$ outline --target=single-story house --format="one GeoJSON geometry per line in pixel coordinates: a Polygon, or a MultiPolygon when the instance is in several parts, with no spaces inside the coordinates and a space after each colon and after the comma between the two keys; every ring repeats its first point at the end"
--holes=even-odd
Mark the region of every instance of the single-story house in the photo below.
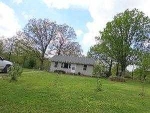
{"type": "Polygon", "coordinates": [[[67,73],[71,73],[78,74],[87,75],[91,76],[93,72],[93,69],[95,61],[93,58],[82,57],[66,56],[58,55],[56,55],[52,57],[51,60],[51,64],[50,71],[53,72],[57,70],[59,70],[63,71],[67,73]]]}

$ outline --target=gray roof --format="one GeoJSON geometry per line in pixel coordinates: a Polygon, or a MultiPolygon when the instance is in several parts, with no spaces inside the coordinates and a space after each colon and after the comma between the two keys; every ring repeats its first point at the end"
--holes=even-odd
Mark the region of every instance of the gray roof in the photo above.
{"type": "Polygon", "coordinates": [[[58,62],[64,62],[69,63],[82,64],[90,65],[94,65],[95,61],[93,58],[81,57],[67,56],[66,56],[58,55],[60,56],[56,55],[52,57],[51,60],[51,61],[58,62]]]}

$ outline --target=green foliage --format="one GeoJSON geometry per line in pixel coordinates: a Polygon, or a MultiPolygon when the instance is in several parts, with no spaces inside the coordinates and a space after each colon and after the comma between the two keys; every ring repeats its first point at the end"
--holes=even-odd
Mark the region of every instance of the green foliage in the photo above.
{"type": "Polygon", "coordinates": [[[116,71],[117,69],[116,65],[114,65],[111,71],[112,75],[112,76],[116,76],[116,71]]]}
{"type": "Polygon", "coordinates": [[[29,68],[31,68],[31,69],[35,67],[36,63],[36,60],[32,58],[32,59],[29,60],[29,68]]]}
{"type": "Polygon", "coordinates": [[[140,74],[139,75],[140,81],[141,79],[141,84],[142,86],[140,95],[143,96],[145,95],[145,82],[147,78],[150,78],[150,53],[146,52],[141,51],[143,52],[140,51],[138,55],[139,58],[138,65],[139,66],[137,70],[136,69],[136,73],[140,74]]]}
{"type": "Polygon", "coordinates": [[[28,58],[25,62],[24,67],[27,68],[31,69],[35,68],[36,64],[36,58],[30,57],[32,58],[28,58]]]}
{"type": "MultiPolygon", "coordinates": [[[[2,55],[4,51],[3,41],[0,39],[0,55],[2,55]]],[[[1,38],[1,37],[0,36],[0,38],[1,38]]]]}
{"type": "Polygon", "coordinates": [[[97,69],[101,67],[94,66],[96,67],[94,70],[94,75],[96,71],[100,70],[98,71],[103,71],[104,72],[105,70],[105,76],[108,77],[112,75],[111,72],[112,67],[113,63],[113,61],[111,57],[110,57],[103,51],[101,46],[99,45],[101,44],[97,44],[92,47],[90,49],[87,54],[89,58],[90,57],[93,58],[97,60],[97,62],[99,62],[98,66],[99,65],[101,65],[103,69],[97,69]]]}
{"type": "Polygon", "coordinates": [[[122,13],[120,13],[115,16],[113,21],[109,22],[106,24],[106,28],[101,32],[100,31],[100,36],[97,38],[99,42],[99,46],[100,50],[104,53],[109,57],[115,60],[115,62],[119,63],[120,67],[121,67],[120,72],[121,70],[121,75],[123,75],[125,74],[125,70],[128,65],[132,63],[130,60],[134,55],[133,52],[133,47],[134,49],[139,47],[138,44],[147,40],[148,40],[149,37],[148,37],[150,30],[150,25],[149,27],[150,20],[144,13],[139,11],[136,9],[131,10],[131,11],[127,9],[122,13]]]}
{"type": "Polygon", "coordinates": [[[17,78],[20,77],[23,71],[22,67],[17,64],[14,64],[14,65],[10,67],[10,69],[8,73],[11,78],[10,82],[11,81],[17,81],[17,78]]]}
{"type": "Polygon", "coordinates": [[[137,70],[139,74],[140,79],[141,81],[145,81],[146,79],[146,77],[150,77],[149,75],[150,73],[150,53],[139,53],[139,58],[140,56],[138,64],[139,68],[137,70]]]}
{"type": "Polygon", "coordinates": [[[96,90],[98,91],[102,91],[102,84],[100,78],[97,78],[97,85],[96,90]]]}
{"type": "Polygon", "coordinates": [[[101,76],[102,72],[104,71],[104,67],[100,64],[96,64],[94,67],[93,71],[93,75],[97,76],[101,76]]]}
{"type": "Polygon", "coordinates": [[[50,63],[51,63],[49,59],[45,59],[44,64],[44,70],[49,71],[50,67],[50,63]]]}

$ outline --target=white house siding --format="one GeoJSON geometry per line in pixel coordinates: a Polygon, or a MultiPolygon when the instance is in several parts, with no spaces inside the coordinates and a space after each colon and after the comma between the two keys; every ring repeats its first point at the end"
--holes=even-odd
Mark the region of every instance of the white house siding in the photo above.
{"type": "Polygon", "coordinates": [[[76,72],[78,75],[78,71],[79,72],[84,75],[92,76],[93,70],[93,66],[91,65],[87,65],[87,69],[85,70],[83,70],[83,66],[85,65],[77,64],[76,67],[76,72]]]}
{"type": "MultiPolygon", "coordinates": [[[[92,76],[93,70],[93,66],[91,65],[87,65],[87,69],[85,70],[83,70],[83,66],[85,65],[80,64],[76,64],[75,74],[78,74],[79,72],[84,75],[92,76]]],[[[57,67],[54,67],[55,63],[56,62],[51,62],[51,66],[50,71],[54,72],[56,70],[62,70],[66,72],[67,73],[71,73],[71,68],[65,69],[67,68],[61,68],[61,63],[58,63],[57,67]]]]}

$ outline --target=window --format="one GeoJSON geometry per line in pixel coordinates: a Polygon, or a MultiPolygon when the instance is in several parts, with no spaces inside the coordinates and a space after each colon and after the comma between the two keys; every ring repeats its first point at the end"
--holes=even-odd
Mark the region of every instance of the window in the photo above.
{"type": "Polygon", "coordinates": [[[68,68],[66,69],[71,68],[71,64],[66,63],[62,63],[61,66],[61,68],[68,68]]]}
{"type": "Polygon", "coordinates": [[[58,65],[58,62],[55,62],[54,68],[55,67],[59,66],[58,65]]]}
{"type": "Polygon", "coordinates": [[[75,70],[75,67],[72,67],[72,70],[75,70]]]}
{"type": "Polygon", "coordinates": [[[87,65],[84,65],[83,68],[83,70],[87,70],[87,65]]]}
{"type": "Polygon", "coordinates": [[[68,63],[64,63],[64,67],[62,68],[68,68],[69,64],[68,66],[68,63]]]}

